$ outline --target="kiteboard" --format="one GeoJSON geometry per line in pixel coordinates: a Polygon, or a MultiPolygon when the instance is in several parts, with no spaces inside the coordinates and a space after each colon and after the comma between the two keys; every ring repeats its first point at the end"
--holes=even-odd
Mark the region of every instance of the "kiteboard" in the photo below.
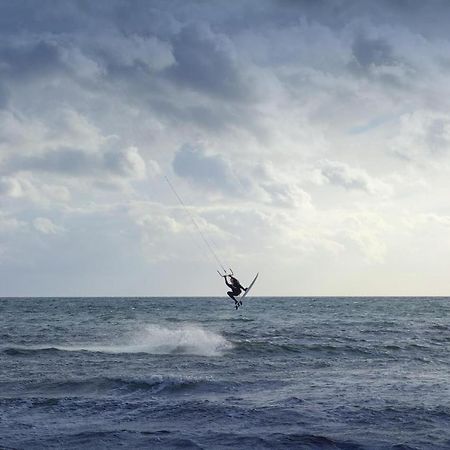
{"type": "Polygon", "coordinates": [[[240,298],[240,300],[241,300],[248,295],[248,294],[256,281],[258,277],[259,273],[258,272],[250,284],[247,289],[244,293],[240,298]]]}

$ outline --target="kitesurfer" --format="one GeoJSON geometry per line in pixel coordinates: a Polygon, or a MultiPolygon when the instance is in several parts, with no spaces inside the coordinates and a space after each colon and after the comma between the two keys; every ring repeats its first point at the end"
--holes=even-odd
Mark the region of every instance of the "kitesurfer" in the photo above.
{"type": "Polygon", "coordinates": [[[235,307],[237,310],[239,306],[242,305],[242,301],[237,300],[235,297],[240,295],[242,291],[246,291],[248,289],[243,287],[240,283],[234,276],[230,275],[223,275],[226,285],[231,288],[231,289],[232,290],[227,292],[228,296],[235,301],[235,307]],[[227,278],[227,276],[229,278],[229,282],[227,278]]]}

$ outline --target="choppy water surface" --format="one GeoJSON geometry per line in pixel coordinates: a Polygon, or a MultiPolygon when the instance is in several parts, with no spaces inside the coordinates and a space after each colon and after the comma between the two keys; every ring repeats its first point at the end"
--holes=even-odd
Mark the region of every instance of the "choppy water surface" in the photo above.
{"type": "Polygon", "coordinates": [[[155,299],[84,298],[80,299],[0,299],[0,448],[34,449],[65,448],[318,448],[322,449],[427,448],[450,449],[450,298],[251,298],[237,312],[226,299],[187,298],[155,299]]]}

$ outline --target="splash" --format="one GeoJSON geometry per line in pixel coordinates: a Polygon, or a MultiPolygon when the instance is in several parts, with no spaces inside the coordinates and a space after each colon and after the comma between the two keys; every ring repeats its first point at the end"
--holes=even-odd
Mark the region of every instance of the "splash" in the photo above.
{"type": "Polygon", "coordinates": [[[202,356],[220,356],[227,350],[232,349],[232,344],[221,335],[194,325],[185,325],[174,328],[170,328],[158,325],[147,325],[139,330],[110,345],[94,344],[85,344],[65,346],[51,345],[44,347],[30,347],[26,349],[28,350],[88,351],[93,352],[114,353],[143,353],[163,355],[166,354],[195,355],[202,356]]]}
{"type": "Polygon", "coordinates": [[[174,328],[170,328],[157,325],[147,325],[132,337],[130,343],[110,348],[114,352],[136,353],[140,352],[154,354],[186,354],[206,356],[218,356],[231,347],[231,345],[223,336],[194,325],[185,325],[174,328]]]}

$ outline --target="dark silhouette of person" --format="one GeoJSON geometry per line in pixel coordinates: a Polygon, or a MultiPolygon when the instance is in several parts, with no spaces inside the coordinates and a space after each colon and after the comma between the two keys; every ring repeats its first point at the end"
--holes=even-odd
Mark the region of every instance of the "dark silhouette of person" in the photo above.
{"type": "Polygon", "coordinates": [[[237,300],[236,297],[240,295],[242,291],[246,291],[248,289],[243,287],[240,283],[234,276],[230,275],[223,275],[224,279],[227,286],[231,288],[231,289],[232,290],[227,292],[228,296],[235,301],[235,307],[237,310],[239,306],[242,305],[242,301],[237,300]],[[227,278],[227,276],[229,278],[229,282],[227,278]]]}

